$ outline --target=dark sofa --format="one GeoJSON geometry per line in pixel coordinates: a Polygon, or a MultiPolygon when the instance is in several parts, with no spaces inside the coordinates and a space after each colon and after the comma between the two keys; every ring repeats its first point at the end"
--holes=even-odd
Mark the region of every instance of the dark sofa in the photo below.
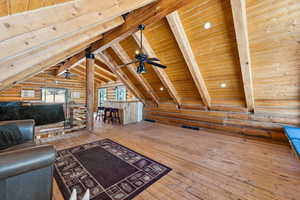
{"type": "Polygon", "coordinates": [[[34,120],[21,120],[19,121],[12,121],[0,122],[0,125],[8,124],[13,122],[17,124],[25,140],[24,143],[14,146],[4,150],[0,151],[0,200],[52,200],[52,186],[53,168],[56,155],[55,148],[51,145],[37,145],[34,141],[34,120]]]}

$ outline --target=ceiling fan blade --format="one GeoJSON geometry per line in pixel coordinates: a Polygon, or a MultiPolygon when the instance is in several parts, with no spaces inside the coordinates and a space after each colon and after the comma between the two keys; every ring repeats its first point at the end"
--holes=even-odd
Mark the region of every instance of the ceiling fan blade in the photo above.
{"type": "Polygon", "coordinates": [[[155,61],[161,61],[157,58],[149,58],[146,60],[155,61]]]}
{"type": "Polygon", "coordinates": [[[132,61],[132,62],[121,65],[118,66],[118,68],[119,68],[132,64],[134,64],[140,61],[137,60],[136,60],[132,61]]]}
{"type": "Polygon", "coordinates": [[[161,64],[153,62],[148,60],[147,63],[160,68],[166,69],[168,67],[161,64]]]}

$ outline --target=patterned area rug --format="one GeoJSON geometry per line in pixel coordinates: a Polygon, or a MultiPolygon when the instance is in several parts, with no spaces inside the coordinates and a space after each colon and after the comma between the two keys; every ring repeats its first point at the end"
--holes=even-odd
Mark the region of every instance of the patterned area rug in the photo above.
{"type": "Polygon", "coordinates": [[[65,199],[69,199],[69,198],[74,187],[77,191],[78,197],[81,198],[86,190],[89,188],[91,193],[91,200],[130,200],[169,172],[171,169],[155,161],[125,147],[108,139],[98,141],[64,150],[58,152],[57,159],[55,165],[54,176],[65,199]]]}

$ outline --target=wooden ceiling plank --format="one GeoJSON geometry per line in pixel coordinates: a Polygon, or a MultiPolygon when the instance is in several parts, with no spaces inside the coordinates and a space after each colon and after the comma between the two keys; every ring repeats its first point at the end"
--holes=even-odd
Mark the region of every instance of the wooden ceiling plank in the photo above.
{"type": "Polygon", "coordinates": [[[108,53],[104,51],[105,52],[100,53],[99,52],[97,56],[96,54],[96,58],[107,65],[120,79],[133,94],[144,104],[147,102],[145,102],[145,98],[142,94],[134,85],[128,77],[123,73],[121,69],[117,68],[117,64],[113,59],[108,53]]]}
{"type": "MultiPolygon", "coordinates": [[[[86,76],[85,72],[84,72],[77,68],[80,66],[75,66],[77,67],[72,68],[72,71],[70,71],[80,75],[81,78],[82,76],[85,80],[86,76]]],[[[106,82],[102,81],[104,80],[99,79],[99,77],[95,75],[95,81],[96,81],[101,84],[106,82]]]]}
{"type": "Polygon", "coordinates": [[[235,29],[236,37],[241,68],[243,83],[245,96],[247,107],[249,112],[254,112],[255,108],[255,104],[252,78],[251,63],[250,51],[248,33],[248,27],[246,9],[246,2],[243,0],[231,0],[231,5],[235,29]]]}
{"type": "MultiPolygon", "coordinates": [[[[164,86],[167,90],[169,94],[177,105],[180,107],[182,103],[181,104],[181,100],[173,84],[170,80],[167,74],[164,69],[158,68],[159,67],[154,67],[151,65],[153,69],[161,81],[164,86]]],[[[157,57],[146,37],[147,36],[143,35],[143,51],[150,57],[157,57]]],[[[141,40],[139,31],[137,32],[132,35],[135,40],[139,45],[141,40]]]]}
{"type": "Polygon", "coordinates": [[[95,61],[96,64],[99,70],[108,76],[112,77],[113,79],[117,80],[117,76],[113,73],[112,73],[108,67],[103,63],[96,58],[95,61]]]}
{"type": "MultiPolygon", "coordinates": [[[[155,92],[151,86],[147,81],[142,75],[137,73],[135,64],[131,64],[127,66],[127,67],[131,74],[137,79],[150,95],[156,104],[159,104],[159,101],[157,96],[155,93],[155,92]]],[[[116,43],[111,46],[111,47],[114,51],[116,54],[124,64],[132,61],[128,55],[119,43],[116,43]]]]}
{"type": "Polygon", "coordinates": [[[71,21],[74,19],[79,19],[84,16],[91,16],[90,21],[93,18],[98,18],[98,24],[104,23],[116,17],[135,10],[155,1],[156,0],[126,0],[110,1],[88,0],[78,0],[76,1],[70,1],[63,4],[58,4],[39,9],[34,10],[21,13],[14,15],[2,17],[0,19],[0,24],[4,24],[4,26],[0,26],[0,41],[15,37],[22,34],[45,28],[53,28],[53,25],[58,24],[62,22],[66,22],[71,21]]]}
{"type": "Polygon", "coordinates": [[[104,71],[105,69],[107,73],[110,73],[115,76],[108,66],[105,65],[107,64],[105,64],[98,59],[96,57],[95,61],[99,67],[101,67],[104,71]]]}
{"type": "Polygon", "coordinates": [[[200,70],[194,54],[187,36],[182,23],[179,15],[177,11],[174,12],[166,16],[167,19],[171,29],[174,35],[178,45],[186,62],[187,65],[198,90],[201,96],[203,102],[209,109],[211,106],[211,98],[205,83],[204,79],[200,70]]]}
{"type": "MultiPolygon", "coordinates": [[[[105,83],[109,81],[108,79],[104,78],[98,73],[95,72],[94,75],[98,77],[98,79],[99,79],[103,82],[105,83]]],[[[83,64],[79,64],[78,66],[79,70],[83,71],[87,70],[86,69],[85,63],[86,65],[85,61],[83,64]]]]}
{"type": "Polygon", "coordinates": [[[108,74],[108,71],[107,71],[101,67],[99,66],[95,63],[96,71],[96,73],[100,74],[101,76],[105,78],[109,81],[115,81],[117,80],[117,76],[116,75],[109,72],[111,74],[108,74]]]}
{"type": "MultiPolygon", "coordinates": [[[[131,0],[109,1],[87,0],[80,0],[78,1],[73,1],[69,3],[56,5],[28,12],[21,13],[16,15],[1,17],[0,22],[5,25],[0,27],[2,35],[7,39],[14,39],[11,37],[17,37],[21,34],[36,30],[50,27],[55,31],[59,32],[60,30],[56,29],[54,22],[59,23],[62,21],[69,21],[73,19],[78,19],[85,14],[88,15],[92,13],[99,15],[102,19],[95,24],[87,26],[78,30],[79,35],[73,34],[66,36],[66,38],[62,38],[53,41],[55,44],[67,40],[73,45],[71,46],[63,44],[58,47],[49,43],[46,47],[46,49],[50,48],[52,51],[43,52],[38,48],[34,48],[31,52],[30,48],[25,50],[26,57],[21,54],[15,55],[13,57],[4,58],[2,63],[0,64],[1,68],[6,70],[6,76],[0,76],[0,81],[8,80],[26,70],[33,71],[31,68],[38,68],[41,72],[41,62],[57,56],[68,50],[68,48],[73,48],[74,46],[75,41],[83,44],[83,40],[88,41],[98,36],[97,40],[101,39],[99,37],[102,33],[91,32],[95,27],[115,18],[116,17],[148,4],[156,0],[131,0]],[[65,18],[61,17],[61,13],[65,13],[65,18]],[[55,19],[50,19],[51,23],[47,20],[52,17],[55,19]],[[88,31],[84,35],[82,31],[88,31]],[[31,59],[33,55],[35,59],[31,59]],[[57,53],[59,49],[61,52],[57,53]],[[20,57],[16,59],[19,55],[20,57]]],[[[24,74],[23,78],[29,76],[28,74],[24,74]]],[[[8,85],[1,83],[1,90],[3,85],[8,85]]],[[[51,66],[47,66],[42,68],[47,68],[51,66]]],[[[107,30],[107,27],[103,27],[107,30]]]]}
{"type": "Polygon", "coordinates": [[[115,27],[120,25],[124,21],[118,18],[99,26],[95,27],[87,32],[81,33],[72,37],[59,41],[53,45],[48,46],[46,49],[38,51],[26,57],[21,58],[16,60],[14,59],[10,62],[3,64],[1,63],[0,71],[5,69],[5,76],[0,75],[1,84],[0,85],[0,90],[10,87],[16,83],[31,77],[43,70],[55,65],[76,54],[84,50],[92,43],[97,41],[101,38],[103,33],[115,27]]]}
{"type": "Polygon", "coordinates": [[[148,25],[157,22],[163,18],[167,15],[173,12],[186,5],[195,1],[200,1],[198,0],[157,0],[156,2],[148,5],[133,12],[128,14],[126,18],[126,23],[112,31],[106,34],[104,38],[102,39],[100,47],[97,52],[101,52],[109,47],[114,43],[117,43],[136,32],[138,25],[143,24],[148,25]]]}
{"type": "MultiPolygon", "coordinates": [[[[94,71],[95,75],[96,75],[100,77],[104,82],[106,82],[113,81],[111,79],[96,71],[97,65],[95,64],[94,63],[95,67],[95,73],[94,71]]],[[[78,64],[83,67],[84,67],[85,61],[83,64],[78,64]]]]}

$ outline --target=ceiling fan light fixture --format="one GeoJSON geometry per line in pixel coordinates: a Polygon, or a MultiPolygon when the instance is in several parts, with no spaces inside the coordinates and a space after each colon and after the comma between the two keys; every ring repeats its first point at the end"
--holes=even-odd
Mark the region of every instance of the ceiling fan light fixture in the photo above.
{"type": "Polygon", "coordinates": [[[140,74],[148,72],[147,71],[145,67],[144,63],[140,63],[137,69],[137,73],[140,74]]]}

